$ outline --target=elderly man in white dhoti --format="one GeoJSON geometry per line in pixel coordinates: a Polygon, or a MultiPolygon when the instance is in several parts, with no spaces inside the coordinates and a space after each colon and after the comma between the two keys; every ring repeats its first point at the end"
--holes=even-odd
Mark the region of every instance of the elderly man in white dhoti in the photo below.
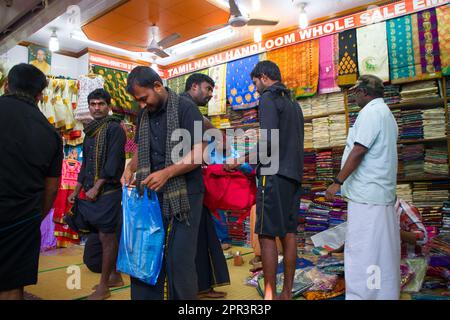
{"type": "Polygon", "coordinates": [[[361,299],[365,300],[386,299],[392,300],[399,299],[400,291],[400,236],[399,223],[395,213],[397,166],[397,143],[398,129],[394,116],[383,100],[384,88],[381,78],[371,75],[362,75],[356,85],[349,90],[355,97],[356,103],[362,108],[353,127],[349,131],[340,172],[334,179],[334,183],[329,187],[326,193],[327,199],[332,200],[337,192],[342,188],[342,195],[348,199],[348,225],[345,242],[345,257],[346,299],[350,300],[361,299]]]}

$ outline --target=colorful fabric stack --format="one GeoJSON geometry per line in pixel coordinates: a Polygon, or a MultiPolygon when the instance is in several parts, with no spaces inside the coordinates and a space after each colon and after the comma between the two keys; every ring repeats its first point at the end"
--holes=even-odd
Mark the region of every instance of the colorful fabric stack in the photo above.
{"type": "Polygon", "coordinates": [[[329,225],[328,223],[328,219],[330,208],[324,204],[320,204],[315,201],[313,201],[309,207],[305,219],[305,232],[308,237],[310,236],[328,229],[329,225]]]}
{"type": "Polygon", "coordinates": [[[320,152],[317,154],[316,161],[316,168],[317,180],[328,181],[333,178],[333,162],[332,151],[323,151],[325,152],[320,152]]]}
{"type": "Polygon", "coordinates": [[[439,233],[448,237],[450,234],[450,201],[446,201],[443,203],[442,214],[443,214],[442,227],[439,233]]]}
{"type": "Polygon", "coordinates": [[[402,113],[401,109],[393,109],[391,111],[397,123],[398,129],[398,138],[401,139],[402,133],[403,124],[402,117],[402,113]]]}
{"type": "Polygon", "coordinates": [[[304,149],[312,149],[313,147],[313,127],[312,123],[304,123],[304,149]]]}
{"type": "Polygon", "coordinates": [[[424,81],[414,83],[410,83],[402,85],[402,88],[400,94],[401,98],[401,102],[410,102],[419,99],[428,99],[439,98],[439,90],[437,82],[434,80],[430,80],[424,81]]]}
{"type": "Polygon", "coordinates": [[[315,152],[305,152],[304,155],[304,161],[303,180],[306,181],[314,181],[316,178],[316,156],[315,152]]]}
{"type": "Polygon", "coordinates": [[[424,173],[424,164],[425,146],[422,144],[413,144],[411,145],[405,145],[401,146],[401,155],[399,158],[403,163],[403,175],[399,178],[423,177],[424,173]]]}
{"type": "Polygon", "coordinates": [[[327,112],[329,113],[344,112],[345,110],[345,106],[344,95],[341,91],[337,93],[332,93],[327,95],[327,112]]]}
{"type": "Polygon", "coordinates": [[[423,110],[423,125],[424,139],[429,139],[442,138],[446,136],[446,132],[445,109],[443,108],[434,108],[432,109],[427,109],[423,110]]]}
{"type": "Polygon", "coordinates": [[[315,97],[311,98],[312,111],[312,115],[315,116],[324,114],[328,113],[328,106],[327,99],[327,95],[316,95],[315,97]]]}
{"type": "Polygon", "coordinates": [[[402,110],[401,114],[402,120],[402,131],[400,137],[399,135],[400,140],[423,139],[423,115],[422,110],[402,110]]]}
{"type": "Polygon", "coordinates": [[[389,81],[389,73],[388,54],[386,28],[386,22],[381,22],[356,29],[357,36],[358,66],[360,75],[371,74],[376,76],[383,80],[383,82],[389,81]]]}
{"type": "Polygon", "coordinates": [[[336,176],[337,176],[341,169],[341,165],[344,149],[345,148],[335,148],[332,150],[333,166],[333,175],[336,176]]]}
{"type": "Polygon", "coordinates": [[[400,102],[400,86],[398,85],[385,85],[384,94],[384,99],[386,104],[396,104],[400,102]]]}
{"type": "Polygon", "coordinates": [[[349,95],[348,93],[348,103],[347,101],[348,106],[347,106],[349,114],[349,125],[350,129],[354,124],[361,109],[354,99],[354,95],[350,93],[349,95]]]}
{"type": "Polygon", "coordinates": [[[424,224],[425,226],[436,227],[441,227],[442,223],[442,209],[443,203],[449,199],[449,193],[450,185],[448,181],[435,181],[431,182],[413,182],[413,203],[419,210],[423,218],[424,224]]]}
{"type": "Polygon", "coordinates": [[[330,142],[330,146],[334,147],[338,146],[342,146],[345,145],[347,135],[346,130],[346,116],[344,115],[330,115],[329,118],[329,122],[330,142]]]}
{"type": "Polygon", "coordinates": [[[251,150],[256,146],[259,135],[259,130],[254,128],[253,129],[249,129],[241,132],[235,132],[235,134],[234,138],[230,141],[237,152],[237,153],[242,155],[251,150]]]}
{"type": "Polygon", "coordinates": [[[227,217],[227,221],[229,236],[231,238],[231,242],[232,246],[237,246],[244,247],[248,246],[249,240],[249,221],[244,222],[250,218],[248,216],[244,221],[240,222],[242,212],[235,212],[229,211],[227,217]]]}
{"type": "Polygon", "coordinates": [[[440,176],[444,177],[448,176],[449,172],[448,161],[448,151],[446,146],[444,147],[431,147],[426,149],[425,156],[425,163],[424,168],[425,174],[435,176],[440,176]]]}
{"type": "Polygon", "coordinates": [[[328,121],[328,117],[323,117],[321,118],[317,118],[312,120],[313,130],[313,142],[314,148],[325,148],[330,146],[330,137],[328,121]]]}
{"type": "Polygon", "coordinates": [[[308,99],[302,99],[298,101],[302,110],[303,115],[304,117],[308,117],[313,115],[312,110],[311,98],[306,98],[308,99]]]}
{"type": "Polygon", "coordinates": [[[257,92],[256,87],[252,82],[250,75],[251,72],[259,61],[259,55],[255,55],[244,58],[227,63],[227,76],[226,80],[227,90],[227,98],[231,106],[235,110],[243,110],[255,107],[258,103],[259,95],[257,92]]]}
{"type": "Polygon", "coordinates": [[[397,197],[400,199],[404,200],[409,203],[413,203],[412,191],[411,184],[407,183],[408,184],[397,184],[396,191],[397,197]]]}

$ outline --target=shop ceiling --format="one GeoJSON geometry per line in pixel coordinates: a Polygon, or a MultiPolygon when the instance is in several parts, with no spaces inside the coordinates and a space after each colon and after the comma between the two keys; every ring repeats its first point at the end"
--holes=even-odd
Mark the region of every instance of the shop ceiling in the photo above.
{"type": "MultiPolygon", "coordinates": [[[[138,57],[150,61],[152,56],[144,49],[120,43],[125,42],[147,47],[151,39],[151,33],[150,29],[152,25],[158,26],[157,41],[174,33],[178,33],[182,36],[170,44],[166,51],[170,53],[170,58],[157,58],[156,63],[163,65],[168,65],[204,52],[209,52],[238,43],[249,41],[253,38],[254,26],[246,26],[239,28],[227,28],[231,30],[221,37],[220,30],[211,32],[208,28],[228,21],[229,15],[228,0],[131,0],[127,1],[113,0],[94,1],[90,0],[80,0],[78,5],[81,9],[81,28],[84,34],[92,42],[88,43],[71,38],[66,16],[63,14],[43,27],[32,36],[20,40],[46,45],[52,30],[56,27],[61,49],[79,53],[87,47],[124,55],[128,50],[133,58],[138,57]],[[216,33],[216,41],[211,41],[206,40],[216,33]],[[96,42],[112,47],[97,46],[96,42]]],[[[254,18],[280,21],[277,25],[260,27],[263,34],[268,34],[294,27],[298,24],[298,16],[299,12],[291,0],[235,0],[239,7],[244,14],[254,18]]],[[[303,0],[307,3],[306,11],[310,20],[334,16],[347,10],[358,7],[364,10],[373,5],[396,1],[353,0],[303,0]]]]}

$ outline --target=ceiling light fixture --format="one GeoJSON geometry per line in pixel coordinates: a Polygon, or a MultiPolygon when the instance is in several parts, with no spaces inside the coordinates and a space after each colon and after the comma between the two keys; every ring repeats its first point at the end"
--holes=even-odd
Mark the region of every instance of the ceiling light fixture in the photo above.
{"type": "Polygon", "coordinates": [[[58,38],[56,34],[56,29],[53,29],[52,33],[49,40],[49,50],[53,52],[58,51],[60,47],[58,38]]]}
{"type": "Polygon", "coordinates": [[[298,3],[299,9],[300,9],[298,21],[300,29],[305,29],[308,27],[309,23],[307,14],[305,10],[306,4],[307,3],[302,2],[300,3],[298,3]]]}
{"type": "Polygon", "coordinates": [[[262,40],[262,33],[260,28],[256,28],[254,31],[254,42],[257,43],[261,42],[262,40]]]}

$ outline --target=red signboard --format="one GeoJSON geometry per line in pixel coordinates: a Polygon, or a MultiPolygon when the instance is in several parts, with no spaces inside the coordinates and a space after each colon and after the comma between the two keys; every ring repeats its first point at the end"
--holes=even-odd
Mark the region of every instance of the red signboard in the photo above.
{"type": "Polygon", "coordinates": [[[355,28],[375,23],[410,14],[449,3],[449,0],[404,0],[378,7],[351,15],[310,26],[304,30],[297,30],[269,38],[261,42],[245,45],[199,59],[177,65],[164,70],[164,78],[170,78],[174,77],[231,61],[241,58],[290,45],[355,28]]]}

